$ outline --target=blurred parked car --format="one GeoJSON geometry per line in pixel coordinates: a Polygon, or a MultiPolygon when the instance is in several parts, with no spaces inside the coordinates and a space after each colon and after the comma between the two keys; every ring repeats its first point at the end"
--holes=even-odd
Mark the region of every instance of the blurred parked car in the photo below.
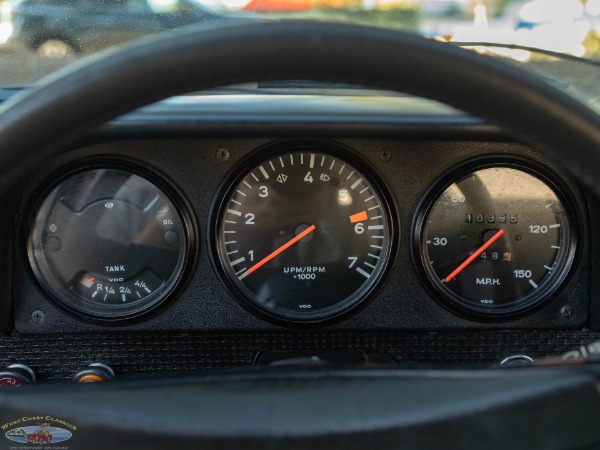
{"type": "Polygon", "coordinates": [[[177,28],[194,23],[214,21],[220,19],[219,15],[194,0],[16,0],[11,5],[10,11],[12,24],[12,32],[11,41],[25,44],[44,56],[52,58],[61,58],[73,53],[90,53],[126,42],[144,35],[177,28]]]}

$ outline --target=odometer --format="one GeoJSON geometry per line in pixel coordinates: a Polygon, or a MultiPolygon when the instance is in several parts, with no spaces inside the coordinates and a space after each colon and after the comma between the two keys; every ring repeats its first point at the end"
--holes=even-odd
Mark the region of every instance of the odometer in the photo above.
{"type": "Polygon", "coordinates": [[[224,195],[214,221],[215,245],[218,266],[227,285],[242,305],[261,315],[290,322],[316,323],[339,317],[364,302],[382,277],[390,257],[395,227],[391,219],[389,206],[372,174],[343,157],[310,147],[286,149],[258,162],[238,175],[224,195]]]}
{"type": "Polygon", "coordinates": [[[461,312],[488,317],[505,317],[526,312],[549,298],[564,280],[572,264],[576,248],[576,236],[574,218],[568,204],[556,184],[547,177],[533,170],[512,164],[501,164],[481,167],[460,174],[436,192],[419,217],[416,229],[416,242],[424,271],[438,298],[447,305],[461,312]]]}

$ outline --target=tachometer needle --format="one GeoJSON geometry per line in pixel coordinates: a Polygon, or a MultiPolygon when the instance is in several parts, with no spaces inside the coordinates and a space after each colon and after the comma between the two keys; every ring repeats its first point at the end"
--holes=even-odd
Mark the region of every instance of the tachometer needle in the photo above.
{"type": "Polygon", "coordinates": [[[316,229],[316,225],[312,225],[281,246],[264,258],[251,267],[246,271],[239,276],[240,280],[244,278],[252,273],[274,258],[297,242],[299,241],[316,229]]]}
{"type": "Polygon", "coordinates": [[[499,229],[495,234],[476,251],[444,279],[444,282],[448,282],[453,279],[474,260],[492,244],[501,236],[505,233],[503,229],[499,229]]]}

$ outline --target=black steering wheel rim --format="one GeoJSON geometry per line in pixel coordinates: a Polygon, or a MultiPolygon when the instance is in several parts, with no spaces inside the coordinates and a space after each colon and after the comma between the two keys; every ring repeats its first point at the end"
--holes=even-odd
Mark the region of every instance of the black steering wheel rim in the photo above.
{"type": "Polygon", "coordinates": [[[354,25],[306,21],[282,21],[278,22],[239,22],[163,34],[87,60],[47,77],[37,86],[5,102],[0,108],[0,167],[5,168],[0,183],[0,195],[22,179],[43,160],[57,154],[97,125],[136,108],[173,95],[231,84],[268,80],[323,80],[370,85],[434,99],[483,118],[506,129],[518,139],[545,152],[553,159],[563,164],[585,184],[600,195],[600,162],[600,119],[596,113],[567,94],[531,75],[495,59],[407,33],[354,25]]]}

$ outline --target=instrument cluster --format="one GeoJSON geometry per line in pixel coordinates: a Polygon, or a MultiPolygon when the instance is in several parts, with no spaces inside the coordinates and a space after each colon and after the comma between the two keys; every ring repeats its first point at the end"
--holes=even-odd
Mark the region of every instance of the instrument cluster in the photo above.
{"type": "MultiPolygon", "coordinates": [[[[133,157],[76,157],[69,163],[47,168],[45,176],[26,197],[26,219],[21,222],[25,271],[35,287],[27,301],[40,306],[47,302],[70,319],[98,327],[132,325],[160,320],[160,314],[170,314],[173,327],[183,297],[187,308],[202,307],[209,297],[233,300],[266,326],[311,327],[344,323],[366,308],[375,318],[373,300],[385,295],[395,314],[405,314],[403,296],[410,296],[423,312],[436,307],[464,326],[517,321],[545,308],[557,298],[576,271],[582,250],[586,219],[579,206],[583,202],[577,185],[516,145],[517,152],[489,152],[450,162],[431,179],[421,179],[420,189],[405,196],[398,179],[417,179],[400,161],[389,162],[337,141],[282,141],[260,145],[229,162],[213,192],[204,192],[204,202],[195,202],[187,180],[201,180],[205,173],[186,174],[184,184],[155,165],[133,157]],[[193,286],[199,277],[213,277],[212,291],[201,292],[193,286]],[[400,282],[408,270],[413,283],[400,282]]],[[[31,305],[17,310],[17,315],[31,312],[31,305]]],[[[546,313],[544,320],[558,322],[558,318],[546,313]]],[[[434,172],[422,166],[423,174],[434,172]]]]}

